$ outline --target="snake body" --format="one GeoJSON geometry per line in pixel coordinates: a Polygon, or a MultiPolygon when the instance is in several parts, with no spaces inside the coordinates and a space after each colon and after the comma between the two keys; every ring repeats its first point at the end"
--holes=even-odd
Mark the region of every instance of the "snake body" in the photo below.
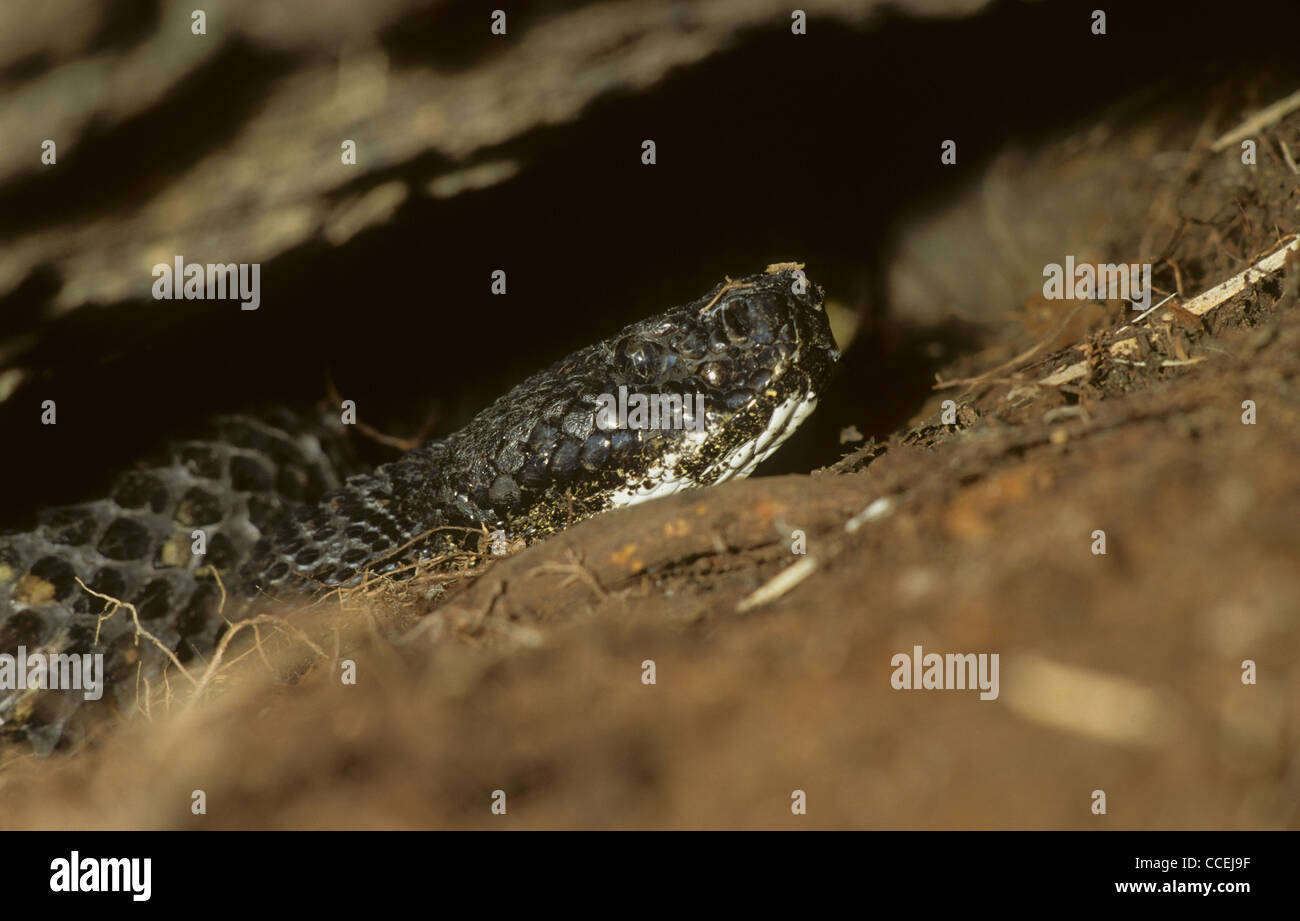
{"type": "MultiPolygon", "coordinates": [[[[104,500],[44,511],[34,531],[0,536],[0,680],[6,654],[105,654],[107,704],[121,710],[135,700],[139,673],[155,675],[167,660],[163,651],[138,642],[130,617],[100,618],[109,603],[79,586],[134,604],[143,625],[183,662],[211,652],[230,619],[247,614],[257,597],[353,585],[367,572],[394,572],[415,558],[437,556],[469,528],[530,542],[607,509],[747,475],[813,410],[839,355],[817,289],[795,265],[782,264],[760,274],[721,284],[699,299],[628,326],[520,383],[447,438],[421,446],[371,472],[355,473],[341,426],[304,422],[290,414],[221,416],[204,437],[176,443],[163,464],[128,471],[104,500]],[[621,387],[632,393],[683,397],[683,427],[610,427],[598,408],[621,387]],[[236,606],[218,611],[220,593],[210,569],[218,571],[236,606]]],[[[0,735],[21,738],[43,753],[67,742],[88,717],[81,691],[0,688],[0,735]]]]}

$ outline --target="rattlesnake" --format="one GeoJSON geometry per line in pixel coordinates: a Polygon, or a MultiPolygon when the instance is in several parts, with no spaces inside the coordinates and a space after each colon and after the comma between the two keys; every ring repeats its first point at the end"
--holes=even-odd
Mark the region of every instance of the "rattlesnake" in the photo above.
{"type": "Polygon", "coordinates": [[[720,284],[697,301],[654,315],[579,351],[517,385],[450,437],[421,446],[369,473],[354,473],[342,428],[280,411],[259,416],[231,415],[215,419],[205,437],[176,442],[163,464],[128,471],[102,501],[44,511],[35,531],[0,536],[0,731],[45,753],[72,737],[88,711],[81,691],[4,688],[6,656],[17,656],[103,653],[110,706],[130,706],[141,675],[156,675],[168,658],[161,649],[137,643],[132,621],[123,615],[100,619],[108,603],[82,587],[134,604],[142,624],[183,662],[210,653],[230,620],[249,614],[257,597],[356,584],[364,572],[393,573],[412,559],[440,554],[473,529],[531,542],[599,511],[747,475],[782,443],[814,407],[839,356],[818,289],[795,264],[779,264],[763,273],[720,284]],[[597,412],[620,387],[639,395],[682,397],[681,428],[607,427],[597,412]],[[220,591],[210,569],[219,572],[233,602],[218,612],[220,591]],[[702,415],[692,398],[702,394],[702,415]]]}

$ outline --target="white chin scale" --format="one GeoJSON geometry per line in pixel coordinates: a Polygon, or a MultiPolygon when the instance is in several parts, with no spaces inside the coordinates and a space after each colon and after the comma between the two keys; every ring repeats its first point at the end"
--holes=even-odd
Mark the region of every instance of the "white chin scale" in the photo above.
{"type": "MultiPolygon", "coordinates": [[[[796,393],[776,407],[765,429],[757,437],[737,446],[710,467],[705,476],[718,471],[715,483],[748,477],[760,463],[776,451],[815,409],[818,401],[816,393],[809,392],[802,394],[796,393]]],[[[615,490],[611,498],[611,507],[622,507],[677,493],[697,485],[689,479],[675,474],[677,454],[666,455],[663,464],[651,468],[644,477],[655,482],[652,486],[628,486],[615,490]]],[[[700,441],[704,434],[688,430],[685,437],[700,441]]]]}

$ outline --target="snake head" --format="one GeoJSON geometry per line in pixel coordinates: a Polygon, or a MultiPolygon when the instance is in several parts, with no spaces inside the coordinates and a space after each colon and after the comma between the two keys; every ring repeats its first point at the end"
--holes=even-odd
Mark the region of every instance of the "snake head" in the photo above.
{"type": "Polygon", "coordinates": [[[813,409],[839,356],[822,303],[822,290],[807,281],[797,266],[788,265],[720,285],[698,300],[632,324],[606,340],[576,352],[512,390],[450,440],[452,466],[464,471],[455,490],[469,502],[515,524],[523,532],[546,530],[550,525],[533,525],[559,508],[580,515],[747,475],[794,431],[813,409]]]}
{"type": "MultiPolygon", "coordinates": [[[[749,475],[760,462],[772,454],[812,412],[840,356],[823,305],[822,289],[808,281],[797,264],[782,264],[761,274],[726,283],[673,318],[676,331],[667,340],[670,355],[686,368],[684,391],[703,395],[705,418],[702,437],[687,431],[672,474],[655,483],[630,485],[614,502],[621,505],[690,486],[702,486],[749,475]],[[701,340],[708,344],[702,355],[698,347],[701,340]]],[[[648,438],[654,450],[673,460],[672,432],[648,438]]]]}

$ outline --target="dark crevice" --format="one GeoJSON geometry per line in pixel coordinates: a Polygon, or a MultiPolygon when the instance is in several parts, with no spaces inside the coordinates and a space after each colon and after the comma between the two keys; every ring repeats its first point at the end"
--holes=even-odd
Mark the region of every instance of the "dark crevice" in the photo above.
{"type": "Polygon", "coordinates": [[[162,0],[113,0],[102,5],[103,18],[98,29],[83,53],[92,54],[107,51],[123,51],[143,41],[154,32],[162,18],[162,0]]]}

